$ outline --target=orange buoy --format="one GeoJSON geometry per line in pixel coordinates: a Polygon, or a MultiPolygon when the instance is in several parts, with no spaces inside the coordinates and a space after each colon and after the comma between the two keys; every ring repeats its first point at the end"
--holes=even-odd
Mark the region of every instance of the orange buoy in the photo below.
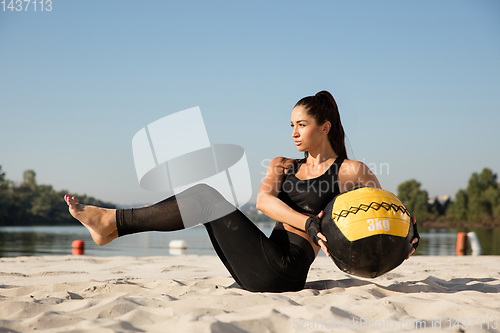
{"type": "Polygon", "coordinates": [[[457,256],[461,256],[466,255],[467,239],[467,233],[465,232],[459,232],[457,235],[456,254],[457,256]]]}
{"type": "Polygon", "coordinates": [[[81,240],[76,240],[72,242],[72,254],[75,255],[83,255],[84,253],[84,247],[85,245],[83,241],[81,240]]]}

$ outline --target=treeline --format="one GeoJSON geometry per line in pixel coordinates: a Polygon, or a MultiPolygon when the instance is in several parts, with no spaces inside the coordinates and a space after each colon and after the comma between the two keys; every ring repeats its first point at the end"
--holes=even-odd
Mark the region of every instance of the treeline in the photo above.
{"type": "Polygon", "coordinates": [[[398,197],[412,214],[416,216],[417,220],[425,225],[432,226],[468,225],[493,227],[500,225],[500,187],[497,181],[497,175],[493,173],[490,169],[484,168],[481,173],[473,173],[469,180],[468,185],[466,189],[461,189],[456,193],[454,201],[449,198],[441,202],[437,197],[433,199],[429,200],[427,191],[420,188],[421,184],[414,179],[403,182],[398,187],[398,197]]]}
{"type": "Polygon", "coordinates": [[[81,203],[95,205],[110,208],[116,208],[116,206],[107,202],[103,202],[92,197],[68,192],[67,190],[55,191],[50,185],[37,185],[35,177],[37,176],[33,170],[28,170],[23,173],[23,180],[21,184],[17,184],[5,178],[5,174],[0,165],[0,226],[44,226],[67,225],[79,225],[80,223],[71,216],[68,211],[68,207],[63,198],[65,194],[76,196],[81,203]]]}

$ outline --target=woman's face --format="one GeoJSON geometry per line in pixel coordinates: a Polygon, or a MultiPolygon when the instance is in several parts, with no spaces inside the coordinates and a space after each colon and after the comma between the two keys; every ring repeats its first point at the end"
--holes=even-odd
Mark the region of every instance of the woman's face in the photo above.
{"type": "Polygon", "coordinates": [[[326,133],[324,130],[326,124],[318,125],[313,117],[311,117],[303,106],[298,106],[293,109],[291,116],[292,137],[296,146],[299,151],[310,151],[320,146],[321,141],[327,138],[326,133]]]}

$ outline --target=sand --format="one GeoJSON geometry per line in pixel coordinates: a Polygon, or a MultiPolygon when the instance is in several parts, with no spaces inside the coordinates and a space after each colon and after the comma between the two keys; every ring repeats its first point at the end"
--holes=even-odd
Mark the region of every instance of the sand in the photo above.
{"type": "Polygon", "coordinates": [[[372,280],[350,276],[342,272],[326,257],[318,257],[310,271],[306,288],[299,292],[273,293],[252,293],[239,288],[217,257],[188,255],[175,257],[113,257],[57,256],[0,258],[0,332],[214,332],[357,332],[361,331],[382,332],[416,331],[427,332],[500,332],[500,260],[497,256],[465,257],[444,257],[414,256],[391,272],[372,280]]]}

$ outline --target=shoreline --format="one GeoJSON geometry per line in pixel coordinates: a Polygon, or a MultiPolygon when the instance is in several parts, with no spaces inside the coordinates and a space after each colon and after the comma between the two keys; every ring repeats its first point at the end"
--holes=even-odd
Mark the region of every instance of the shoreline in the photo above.
{"type": "Polygon", "coordinates": [[[70,330],[76,332],[139,331],[156,332],[208,332],[215,331],[242,332],[324,332],[334,330],[334,325],[360,325],[360,320],[367,320],[363,328],[344,327],[341,331],[350,332],[368,331],[379,332],[398,331],[404,323],[426,325],[425,331],[420,327],[413,330],[430,332],[439,331],[458,332],[455,327],[448,327],[448,320],[459,320],[464,329],[464,318],[469,318],[467,332],[499,331],[494,329],[478,328],[479,320],[500,326],[500,298],[491,296],[500,292],[500,256],[463,257],[445,256],[420,256],[412,257],[394,270],[376,279],[357,278],[341,272],[328,257],[318,257],[311,267],[305,289],[298,292],[272,293],[251,293],[239,287],[216,256],[187,255],[176,257],[103,257],[53,256],[0,258],[0,332],[25,331],[60,332],[70,330]],[[472,317],[478,322],[471,330],[472,317]],[[433,328],[441,320],[441,329],[433,328]]]}

